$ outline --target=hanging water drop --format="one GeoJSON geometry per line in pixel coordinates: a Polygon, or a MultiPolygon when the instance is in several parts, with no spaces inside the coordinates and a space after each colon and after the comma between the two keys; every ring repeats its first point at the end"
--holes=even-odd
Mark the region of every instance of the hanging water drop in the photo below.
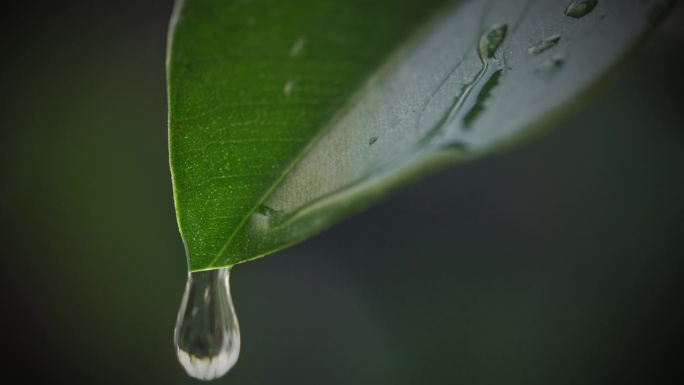
{"type": "Polygon", "coordinates": [[[174,341],[179,361],[188,374],[195,378],[203,380],[210,380],[218,378],[228,372],[238,359],[240,347],[240,338],[238,322],[233,306],[229,286],[229,277],[230,267],[211,270],[189,273],[185,291],[178,315],[174,336],[174,341]]]}

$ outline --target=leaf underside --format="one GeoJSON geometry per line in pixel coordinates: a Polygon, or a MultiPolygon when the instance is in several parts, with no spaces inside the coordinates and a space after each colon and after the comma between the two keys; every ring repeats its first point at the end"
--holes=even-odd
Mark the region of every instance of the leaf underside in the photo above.
{"type": "Polygon", "coordinates": [[[503,0],[450,2],[442,0],[338,0],[260,1],[184,0],[177,3],[170,31],[167,62],[170,158],[178,222],[187,252],[190,271],[229,266],[271,253],[312,236],[345,217],[373,204],[395,189],[441,167],[480,157],[536,133],[578,101],[638,44],[670,1],[601,1],[583,9],[581,1],[503,0]],[[565,15],[574,3],[574,11],[589,9],[587,15],[565,15]]]}

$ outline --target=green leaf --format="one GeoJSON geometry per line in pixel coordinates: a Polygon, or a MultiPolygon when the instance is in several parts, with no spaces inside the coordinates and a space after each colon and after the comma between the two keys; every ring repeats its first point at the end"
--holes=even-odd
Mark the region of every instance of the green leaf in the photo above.
{"type": "Polygon", "coordinates": [[[670,2],[666,0],[593,1],[505,0],[450,2],[439,0],[332,0],[266,1],[186,0],[177,2],[171,27],[167,62],[170,158],[178,222],[186,246],[190,271],[228,266],[256,258],[308,238],[349,215],[370,206],[395,189],[443,167],[483,156],[539,131],[587,96],[587,92],[638,45],[670,2]]]}

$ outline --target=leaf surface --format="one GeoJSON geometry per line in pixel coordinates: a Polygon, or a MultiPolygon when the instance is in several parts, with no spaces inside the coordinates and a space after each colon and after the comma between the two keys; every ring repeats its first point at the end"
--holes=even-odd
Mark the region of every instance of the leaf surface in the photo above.
{"type": "Polygon", "coordinates": [[[490,0],[453,2],[416,0],[384,1],[348,0],[251,1],[189,0],[177,2],[171,27],[167,62],[170,158],[178,223],[186,247],[190,271],[228,266],[262,256],[314,235],[345,217],[373,204],[395,189],[442,167],[484,156],[539,131],[585,97],[589,90],[637,47],[670,2],[665,0],[623,1],[490,0]]]}

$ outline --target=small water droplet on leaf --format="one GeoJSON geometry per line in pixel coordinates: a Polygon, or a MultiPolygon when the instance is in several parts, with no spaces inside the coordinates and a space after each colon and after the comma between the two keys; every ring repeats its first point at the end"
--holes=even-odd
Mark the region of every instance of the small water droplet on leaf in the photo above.
{"type": "Polygon", "coordinates": [[[547,50],[552,47],[556,45],[559,41],[561,36],[559,35],[554,35],[544,39],[536,44],[528,48],[528,53],[532,55],[536,55],[547,50]]]}
{"type": "MultiPolygon", "coordinates": [[[[507,24],[495,24],[481,36],[477,49],[477,53],[482,62],[482,66],[472,81],[463,86],[450,107],[436,124],[423,139],[424,142],[435,141],[442,141],[441,146],[448,146],[452,139],[443,139],[449,136],[449,131],[453,132],[457,129],[470,129],[484,109],[486,100],[499,83],[500,79],[504,73],[504,61],[496,59],[494,55],[505,39],[507,30],[507,24]]],[[[428,105],[425,111],[429,111],[431,107],[428,105]]]]}
{"type": "Polygon", "coordinates": [[[285,97],[289,97],[294,89],[295,83],[293,80],[289,80],[284,84],[283,88],[283,92],[285,96],[285,97]]]}
{"type": "Polygon", "coordinates": [[[481,60],[484,61],[488,59],[493,58],[495,52],[503,42],[506,36],[507,28],[507,24],[499,24],[494,26],[482,36],[479,43],[479,47],[478,52],[481,60]]]}
{"type": "Polygon", "coordinates": [[[576,18],[580,18],[585,16],[591,12],[595,8],[598,3],[598,0],[575,0],[567,6],[565,11],[565,15],[571,17],[576,18]]]}
{"type": "Polygon", "coordinates": [[[264,204],[260,204],[256,209],[255,212],[261,215],[269,217],[272,216],[277,215],[277,211],[274,209],[264,204]]]}
{"type": "Polygon", "coordinates": [[[299,55],[303,50],[307,41],[308,40],[306,36],[300,36],[300,37],[296,39],[291,48],[289,52],[289,57],[293,58],[299,55]]]}

